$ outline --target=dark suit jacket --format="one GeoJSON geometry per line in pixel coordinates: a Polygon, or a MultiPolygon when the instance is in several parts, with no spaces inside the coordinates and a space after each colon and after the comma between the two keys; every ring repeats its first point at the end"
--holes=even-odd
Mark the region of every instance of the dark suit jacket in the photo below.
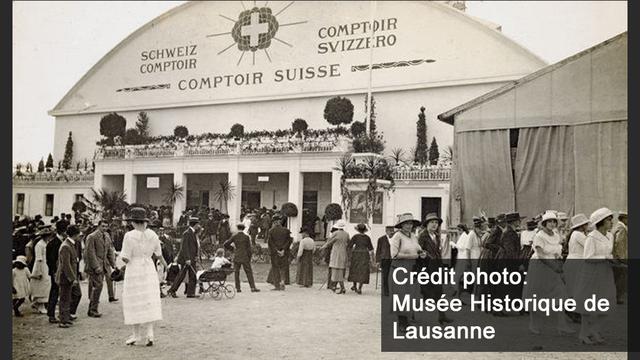
{"type": "Polygon", "coordinates": [[[389,240],[386,234],[378,238],[376,250],[375,254],[376,260],[376,262],[380,263],[382,259],[391,259],[390,250],[390,245],[389,240]]]}
{"type": "Polygon", "coordinates": [[[492,258],[496,256],[499,250],[501,250],[501,243],[502,231],[500,227],[496,226],[490,234],[486,240],[483,247],[489,250],[492,256],[490,257],[492,258]]]}
{"type": "Polygon", "coordinates": [[[183,266],[187,260],[191,260],[192,263],[195,263],[198,255],[198,245],[195,233],[190,227],[182,233],[182,239],[179,253],[177,262],[183,266]]]}
{"type": "Polygon", "coordinates": [[[504,251],[504,258],[509,259],[520,259],[520,240],[519,236],[515,230],[511,227],[507,226],[506,230],[502,233],[501,238],[501,246],[504,251]]]}
{"type": "Polygon", "coordinates": [[[96,231],[87,236],[85,240],[85,272],[89,274],[100,272],[105,273],[108,271],[109,267],[115,268],[115,258],[114,249],[110,237],[106,232],[96,231]]]}
{"type": "Polygon", "coordinates": [[[56,275],[58,260],[59,249],[60,249],[62,242],[55,233],[46,246],[46,259],[47,265],[49,269],[49,275],[54,276],[56,275]]]}
{"type": "MultiPolygon", "coordinates": [[[[73,283],[77,279],[78,257],[76,247],[69,239],[65,239],[65,240],[60,247],[59,252],[57,269],[56,274],[56,283],[59,284],[63,280],[69,283],[73,283]]],[[[80,243],[76,240],[76,244],[80,243]]]]}
{"type": "Polygon", "coordinates": [[[224,247],[228,249],[234,249],[230,246],[235,244],[234,255],[234,262],[246,263],[250,262],[252,254],[251,245],[251,241],[249,237],[242,232],[238,232],[229,239],[224,243],[224,247]]]}
{"type": "Polygon", "coordinates": [[[289,248],[292,242],[292,239],[289,230],[283,227],[278,224],[269,230],[268,235],[268,245],[271,256],[276,256],[278,251],[285,250],[285,258],[289,258],[289,248]]]}

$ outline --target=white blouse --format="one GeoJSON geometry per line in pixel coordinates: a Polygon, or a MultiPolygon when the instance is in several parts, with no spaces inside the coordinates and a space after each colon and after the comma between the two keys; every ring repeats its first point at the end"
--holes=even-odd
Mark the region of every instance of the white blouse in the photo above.
{"type": "Polygon", "coordinates": [[[573,231],[570,237],[568,247],[568,254],[567,259],[582,259],[584,254],[584,249],[585,241],[587,236],[580,231],[573,231]]]}
{"type": "Polygon", "coordinates": [[[309,237],[306,237],[300,240],[297,255],[297,257],[301,257],[303,255],[303,251],[306,250],[314,250],[315,248],[315,243],[313,239],[309,237]]]}
{"type": "Polygon", "coordinates": [[[584,251],[583,255],[584,259],[612,259],[613,241],[609,236],[605,236],[597,230],[594,230],[586,237],[584,245],[584,251]]]}
{"type": "Polygon", "coordinates": [[[542,230],[537,232],[534,236],[532,246],[534,249],[534,253],[532,256],[533,259],[555,259],[561,256],[562,248],[562,244],[561,239],[559,234],[554,232],[553,235],[549,235],[544,231],[542,230]]]}
{"type": "Polygon", "coordinates": [[[531,246],[533,241],[534,235],[535,237],[536,231],[534,230],[526,230],[521,232],[520,236],[521,248],[523,248],[527,245],[531,246]]]}
{"type": "Polygon", "coordinates": [[[393,236],[390,241],[390,252],[391,258],[408,259],[416,259],[418,256],[418,251],[422,250],[418,242],[418,237],[413,232],[409,238],[399,230],[393,236]]]}

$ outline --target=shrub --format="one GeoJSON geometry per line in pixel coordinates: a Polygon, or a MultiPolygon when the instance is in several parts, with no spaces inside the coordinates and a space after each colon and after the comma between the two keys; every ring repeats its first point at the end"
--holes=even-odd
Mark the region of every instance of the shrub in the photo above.
{"type": "Polygon", "coordinates": [[[355,153],[374,153],[381,154],[384,150],[384,141],[382,135],[378,134],[374,134],[366,135],[364,132],[359,136],[353,139],[352,145],[355,153]]]}
{"type": "Polygon", "coordinates": [[[102,117],[100,123],[100,134],[108,138],[114,138],[117,136],[124,136],[126,129],[126,119],[122,116],[114,112],[102,117]]]}
{"type": "Polygon", "coordinates": [[[290,202],[287,202],[282,205],[281,212],[283,212],[281,213],[287,217],[296,217],[298,214],[298,209],[296,205],[290,202]]]}
{"type": "Polygon", "coordinates": [[[126,145],[136,145],[141,143],[141,137],[137,129],[135,128],[131,128],[126,130],[125,135],[123,138],[123,144],[126,145]]]}
{"type": "Polygon", "coordinates": [[[45,166],[44,161],[41,157],[41,159],[38,164],[38,167],[37,172],[40,173],[44,172],[45,170],[45,166]]]}
{"type": "Polygon", "coordinates": [[[326,220],[331,221],[335,221],[341,219],[343,215],[343,213],[342,209],[339,204],[333,203],[329,203],[326,207],[324,212],[326,220]]]}
{"type": "Polygon", "coordinates": [[[328,100],[325,106],[324,113],[324,117],[330,124],[338,126],[342,124],[348,124],[352,122],[353,118],[353,113],[354,109],[353,105],[349,99],[337,96],[339,97],[334,97],[328,100]]]}
{"type": "Polygon", "coordinates": [[[357,121],[352,123],[350,130],[351,131],[351,135],[355,138],[359,136],[364,133],[365,133],[366,129],[366,126],[364,122],[361,122],[357,121]]]}
{"type": "Polygon", "coordinates": [[[306,131],[308,129],[308,125],[306,121],[303,119],[297,118],[299,119],[295,119],[292,124],[292,130],[297,133],[306,131]]]}
{"type": "Polygon", "coordinates": [[[243,125],[236,123],[231,127],[229,135],[232,137],[238,138],[243,137],[244,133],[244,129],[243,125]]]}
{"type": "Polygon", "coordinates": [[[419,118],[417,122],[417,139],[414,156],[414,162],[424,165],[428,159],[427,148],[427,140],[426,136],[427,130],[426,124],[425,107],[420,108],[419,118]]]}
{"type": "Polygon", "coordinates": [[[46,163],[45,168],[53,169],[52,168],[54,167],[54,163],[51,152],[49,154],[46,163]]]}
{"type": "Polygon", "coordinates": [[[178,138],[185,138],[189,136],[189,132],[186,126],[180,125],[179,125],[174,128],[174,136],[178,138]]]}
{"type": "Polygon", "coordinates": [[[73,146],[72,133],[70,130],[66,145],[65,146],[65,151],[62,165],[65,170],[69,170],[70,169],[72,165],[73,153],[73,146]]]}

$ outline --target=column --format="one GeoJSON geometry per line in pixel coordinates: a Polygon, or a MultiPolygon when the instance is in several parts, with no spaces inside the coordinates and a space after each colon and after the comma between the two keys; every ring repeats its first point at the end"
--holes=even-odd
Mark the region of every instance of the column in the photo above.
{"type": "Polygon", "coordinates": [[[97,191],[98,191],[103,188],[103,176],[101,167],[101,162],[97,162],[94,173],[94,179],[93,188],[97,191]]]}
{"type": "Polygon", "coordinates": [[[130,205],[136,202],[137,179],[136,175],[129,171],[124,174],[124,183],[123,190],[126,196],[126,200],[130,205]]]}
{"type": "Polygon", "coordinates": [[[294,237],[299,230],[302,224],[302,212],[303,178],[303,174],[298,170],[293,170],[289,172],[288,195],[288,202],[295,204],[298,210],[298,216],[289,218],[289,227],[294,237]]]}
{"type": "Polygon", "coordinates": [[[187,186],[187,175],[180,171],[173,172],[173,183],[182,186],[183,189],[181,197],[177,198],[173,206],[173,225],[176,226],[179,220],[182,213],[186,208],[187,186]]]}
{"type": "MultiPolygon", "coordinates": [[[[334,203],[338,204],[342,206],[341,188],[340,183],[341,185],[341,175],[342,175],[340,171],[333,170],[331,174],[331,202],[334,203]]],[[[343,211],[345,210],[344,208],[343,211]]]]}
{"type": "Polygon", "coordinates": [[[228,174],[228,179],[233,187],[233,195],[229,197],[227,204],[227,209],[228,211],[230,228],[234,231],[236,230],[236,225],[241,221],[240,216],[241,209],[242,181],[242,174],[237,171],[230,171],[228,174]]]}

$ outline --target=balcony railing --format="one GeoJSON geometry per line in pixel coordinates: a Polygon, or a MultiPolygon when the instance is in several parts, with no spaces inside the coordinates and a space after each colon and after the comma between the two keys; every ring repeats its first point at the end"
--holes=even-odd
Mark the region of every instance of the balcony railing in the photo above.
{"type": "Polygon", "coordinates": [[[86,182],[94,183],[94,173],[68,173],[70,172],[62,173],[58,172],[58,173],[51,172],[51,173],[44,172],[42,173],[23,173],[20,175],[13,175],[12,180],[13,184],[27,184],[50,183],[63,183],[86,182]]]}
{"type": "Polygon", "coordinates": [[[178,143],[143,145],[112,146],[97,148],[95,159],[119,159],[184,157],[207,156],[242,155],[297,153],[347,152],[349,148],[349,139],[345,137],[324,139],[291,139],[277,140],[269,139],[234,141],[220,144],[198,144],[178,143]]]}
{"type": "Polygon", "coordinates": [[[429,181],[449,181],[451,176],[451,168],[429,168],[427,169],[399,169],[395,170],[393,174],[394,180],[399,181],[406,180],[429,181]]]}

